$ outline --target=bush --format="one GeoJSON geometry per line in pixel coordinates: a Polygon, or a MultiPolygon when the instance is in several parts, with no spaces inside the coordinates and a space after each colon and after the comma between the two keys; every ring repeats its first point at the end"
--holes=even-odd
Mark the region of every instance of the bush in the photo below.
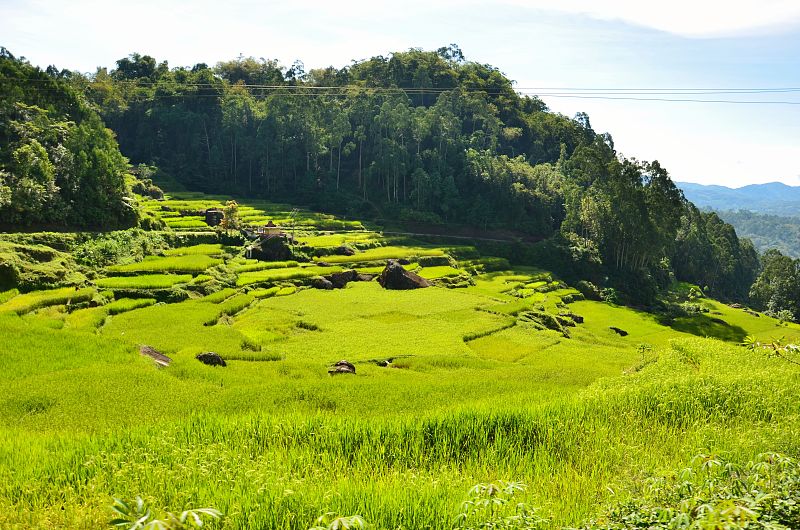
{"type": "Polygon", "coordinates": [[[618,304],[619,302],[619,295],[616,289],[612,287],[608,287],[602,289],[599,294],[600,298],[604,301],[609,303],[618,304]]]}
{"type": "Polygon", "coordinates": [[[575,284],[575,288],[582,294],[583,294],[586,299],[598,301],[603,299],[601,295],[601,292],[595,284],[589,281],[585,280],[581,280],[575,284]]]}
{"type": "Polygon", "coordinates": [[[689,467],[672,477],[654,481],[644,496],[646,500],[637,499],[613,509],[604,522],[587,525],[586,530],[629,530],[646,528],[650,530],[686,529],[769,530],[800,528],[800,463],[795,459],[776,454],[763,454],[742,466],[711,455],[698,455],[689,467]]]}

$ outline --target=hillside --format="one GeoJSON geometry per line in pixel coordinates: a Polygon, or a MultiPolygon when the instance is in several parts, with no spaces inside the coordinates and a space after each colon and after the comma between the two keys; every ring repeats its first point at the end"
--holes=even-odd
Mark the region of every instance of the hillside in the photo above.
{"type": "MultiPolygon", "coordinates": [[[[225,207],[230,198],[182,191],[160,201],[138,196],[142,209],[167,225],[164,231],[126,231],[86,239],[69,234],[4,234],[0,241],[19,252],[42,256],[53,244],[69,251],[73,269],[84,276],[83,287],[0,293],[0,331],[3,337],[0,420],[0,528],[104,527],[113,496],[128,502],[121,509],[133,518],[137,494],[154,510],[144,520],[191,508],[212,507],[223,513],[220,524],[203,514],[211,528],[309,528],[320,515],[326,520],[358,514],[376,528],[465,528],[514,516],[524,502],[525,523],[510,528],[605,527],[596,518],[664,518],[649,514],[653,506],[673,507],[676,517],[705,521],[706,514],[676,503],[687,493],[668,477],[689,466],[706,506],[726,507],[724,474],[716,475],[701,452],[722,453],[742,470],[738,480],[751,480],[745,469],[775,469],[775,482],[751,484],[765,493],[791,485],[778,469],[798,469],[793,461],[759,453],[798,452],[797,367],[757,346],[752,351],[738,346],[748,334],[764,344],[777,335],[800,341],[800,326],[705,298],[697,287],[676,283],[670,287],[664,312],[651,314],[613,304],[613,293],[596,291],[584,281],[570,287],[552,271],[516,266],[487,249],[438,238],[426,240],[383,234],[379,226],[264,201],[242,200],[238,207],[241,222],[257,226],[272,221],[294,235],[291,260],[248,260],[242,238],[209,228],[199,214],[211,207],[225,207]],[[408,291],[386,290],[373,279],[391,257],[400,260],[434,286],[408,291]],[[330,289],[320,279],[353,270],[346,287],[330,289]],[[218,353],[228,366],[205,366],[195,356],[208,350],[218,353]],[[461,501],[483,502],[484,496],[500,503],[490,512],[470,510],[461,501]],[[355,365],[356,374],[328,375],[333,365],[344,358],[355,365]],[[498,481],[504,493],[469,492],[473,485],[498,481]],[[165,368],[155,364],[144,345],[168,357],[165,368]],[[663,478],[668,487],[644,487],[643,477],[663,478]]],[[[763,518],[792,525],[800,519],[795,511],[777,511],[759,503],[763,518]]]]}
{"type": "Polygon", "coordinates": [[[570,118],[550,111],[537,97],[521,96],[497,68],[469,60],[453,45],[434,51],[408,50],[336,67],[314,69],[249,58],[179,68],[136,53],[90,75],[50,67],[44,72],[5,52],[0,59],[5,74],[0,126],[10,141],[0,145],[0,337],[0,528],[262,529],[266,530],[417,529],[611,530],[704,528],[783,530],[800,527],[800,262],[772,250],[762,255],[719,215],[688,202],[659,163],[621,157],[610,134],[595,132],[586,113],[570,118]]]}
{"type": "Polygon", "coordinates": [[[720,217],[735,227],[738,235],[750,239],[758,250],[762,253],[770,249],[776,249],[793,258],[800,258],[800,217],[788,217],[766,214],[761,214],[742,210],[738,211],[719,211],[720,217]]]}

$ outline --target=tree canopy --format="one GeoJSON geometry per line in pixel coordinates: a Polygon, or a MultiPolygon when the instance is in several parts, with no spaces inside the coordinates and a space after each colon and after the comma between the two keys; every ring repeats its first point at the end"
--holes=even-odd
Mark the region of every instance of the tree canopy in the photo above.
{"type": "Polygon", "coordinates": [[[676,277],[697,283],[725,298],[745,298],[758,271],[758,256],[751,244],[715,215],[702,213],[688,203],[661,164],[621,157],[610,134],[595,132],[585,112],[572,118],[550,111],[540,99],[516,93],[512,81],[495,67],[468,60],[456,45],[430,51],[415,49],[374,57],[345,66],[309,69],[300,60],[287,67],[274,60],[241,57],[212,66],[170,67],[168,62],[135,53],[89,76],[53,69],[43,72],[3,52],[3,151],[0,155],[0,206],[14,223],[62,222],[83,225],[123,221],[124,159],[97,113],[114,130],[122,152],[135,163],[152,165],[190,189],[289,201],[356,215],[380,215],[384,218],[462,223],[485,229],[503,229],[526,238],[548,239],[597,278],[608,277],[634,291],[649,291],[676,277]]]}
{"type": "Polygon", "coordinates": [[[2,224],[20,226],[64,226],[110,228],[131,225],[136,219],[134,208],[124,201],[126,190],[124,176],[128,162],[122,155],[112,132],[106,128],[98,113],[87,104],[82,93],[71,85],[69,72],[58,72],[53,68],[43,71],[12,55],[6,49],[0,49],[0,219],[2,224]]]}

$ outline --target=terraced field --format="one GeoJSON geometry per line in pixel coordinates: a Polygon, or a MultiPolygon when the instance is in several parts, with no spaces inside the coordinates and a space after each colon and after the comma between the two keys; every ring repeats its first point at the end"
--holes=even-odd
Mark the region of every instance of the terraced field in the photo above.
{"type": "Polygon", "coordinates": [[[767,450],[800,455],[799,369],[773,356],[739,346],[745,336],[800,342],[800,327],[703,298],[693,300],[701,309],[665,321],[651,314],[585,298],[551,272],[518,266],[468,248],[383,237],[379,228],[312,212],[292,213],[290,206],[256,202],[240,205],[243,221],[254,226],[270,221],[295,232],[296,259],[264,262],[245,258],[246,243],[208,227],[200,214],[227,198],[185,193],[145,204],[150,214],[166,223],[162,247],[138,260],[124,259],[96,270],[76,269],[80,283],[55,289],[0,293],[0,528],[94,528],[107,526],[113,497],[132,500],[139,494],[160,513],[200,507],[217,507],[225,516],[210,525],[222,528],[310,528],[321,514],[360,515],[375,528],[453,528],[472,484],[501,480],[524,482],[527,488],[497,512],[510,516],[517,500],[539,509],[541,528],[590,526],[616,505],[655,498],[646,477],[669,477],[689,465],[697,453],[719,454],[742,463],[767,450]],[[339,289],[315,289],[320,277],[351,269],[377,275],[389,259],[399,259],[434,286],[408,291],[387,290],[366,276],[339,289]],[[138,351],[145,344],[172,359],[161,369],[138,351]],[[225,368],[202,365],[194,357],[212,350],[228,362],[225,368]],[[331,365],[344,358],[356,366],[356,375],[328,375],[331,365]],[[335,253],[344,245],[353,253],[335,253]]]}

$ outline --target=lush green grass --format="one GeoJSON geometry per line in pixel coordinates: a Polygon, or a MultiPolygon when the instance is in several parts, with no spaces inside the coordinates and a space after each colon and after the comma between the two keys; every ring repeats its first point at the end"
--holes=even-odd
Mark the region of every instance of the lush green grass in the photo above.
{"type": "MultiPolygon", "coordinates": [[[[1,527],[96,527],[108,520],[110,495],[129,498],[141,493],[156,506],[177,511],[190,506],[215,506],[227,514],[226,528],[307,528],[320,513],[359,514],[380,528],[448,528],[471,484],[500,478],[523,481],[530,486],[520,499],[553,516],[553,526],[576,525],[602,512],[601,506],[640,497],[643,477],[668,473],[686,466],[694,454],[710,448],[738,461],[768,449],[798,454],[800,443],[792,433],[798,428],[798,370],[737,347],[701,339],[678,340],[654,352],[658,360],[626,376],[596,355],[597,374],[575,378],[590,355],[561,358],[560,368],[434,355],[400,370],[358,362],[359,376],[331,379],[321,364],[300,359],[266,363],[231,362],[226,370],[209,368],[178,352],[172,367],[159,371],[122,341],[55,330],[0,316],[0,328],[8,338],[1,361],[0,386],[8,398],[0,408],[0,502],[1,527]]],[[[154,306],[114,317],[109,325],[119,325],[122,318],[169,306],[154,306]]],[[[148,321],[163,330],[157,314],[148,321]]]]}
{"type": "Polygon", "coordinates": [[[375,261],[382,261],[390,259],[411,258],[426,256],[444,256],[445,252],[441,249],[429,248],[388,246],[369,249],[359,252],[352,256],[342,256],[338,255],[315,258],[315,260],[330,263],[351,263],[375,261]]]}
{"type": "MultiPolygon", "coordinates": [[[[677,477],[697,453],[721,454],[736,464],[767,450],[800,455],[800,368],[734,344],[745,334],[764,340],[780,336],[800,341],[800,328],[703,299],[708,312],[674,319],[670,328],[648,313],[588,300],[563,304],[577,292],[553,280],[549,272],[476,256],[474,248],[425,248],[397,242],[355,254],[320,258],[343,266],[252,262],[217,244],[181,247],[134,265],[200,272],[213,265],[184,270],[163,267],[225,261],[205,275],[146,274],[99,279],[95,284],[107,289],[162,289],[203,279],[203,285],[187,285],[188,301],[156,304],[154,299],[110,300],[108,292],[64,290],[0,294],[0,528],[101,528],[107,526],[113,496],[133,500],[138,494],[159,511],[210,506],[227,514],[210,528],[308,529],[320,514],[360,515],[375,528],[451,529],[472,484],[500,480],[523,481],[529,488],[514,499],[540,508],[549,528],[580,527],[617,504],[649,502],[651,477],[677,477]],[[428,278],[450,278],[485,262],[500,271],[473,275],[474,285],[459,289],[384,290],[375,282],[355,282],[333,292],[306,288],[310,278],[342,270],[345,263],[366,264],[392,259],[450,255],[461,256],[460,267],[409,265],[428,278]],[[138,353],[138,345],[149,345],[174,359],[169,367],[159,368],[138,353]],[[214,350],[229,362],[226,368],[202,366],[194,355],[214,350]],[[341,358],[356,363],[357,375],[329,376],[328,368],[341,358]],[[76,293],[101,305],[74,310],[76,293]],[[547,329],[535,316],[549,315],[557,329],[547,329]],[[567,325],[578,314],[584,323],[567,325]]],[[[147,209],[177,224],[196,221],[203,209],[223,205],[226,197],[183,192],[163,202],[144,201],[147,209]]],[[[345,221],[302,210],[296,220],[304,242],[320,249],[344,242],[372,241],[375,233],[320,234],[311,228],[345,221]]],[[[246,200],[240,211],[249,222],[288,221],[291,206],[246,200]]],[[[359,270],[382,271],[383,265],[359,270]]]]}
{"type": "Polygon", "coordinates": [[[223,245],[219,244],[201,244],[185,247],[180,247],[169,249],[163,253],[167,256],[201,255],[217,256],[221,254],[225,251],[223,245]]]}
{"type": "Polygon", "coordinates": [[[172,287],[179,284],[188,282],[192,280],[192,275],[160,274],[147,274],[140,276],[128,276],[101,278],[94,282],[100,287],[110,289],[159,289],[172,287]]]}
{"type": "Polygon", "coordinates": [[[346,233],[328,234],[302,236],[297,238],[300,243],[314,247],[325,248],[335,247],[347,244],[365,244],[379,241],[381,236],[373,232],[344,232],[346,233]]]}
{"type": "Polygon", "coordinates": [[[308,278],[340,272],[342,267],[332,267],[312,266],[310,267],[300,267],[276,268],[251,272],[245,272],[240,274],[237,281],[237,285],[242,286],[257,283],[266,283],[308,278]]]}
{"type": "Polygon", "coordinates": [[[91,299],[95,295],[95,290],[91,288],[76,289],[70,287],[43,291],[36,291],[15,296],[0,305],[0,313],[5,312],[11,312],[22,314],[43,307],[83,302],[91,299]]]}
{"type": "Polygon", "coordinates": [[[115,273],[135,273],[168,272],[199,273],[222,263],[221,259],[211,257],[202,253],[192,253],[192,254],[163,257],[149,257],[142,261],[137,263],[108,267],[108,271],[115,273]]]}
{"type": "Polygon", "coordinates": [[[269,262],[254,260],[244,260],[240,263],[237,263],[234,268],[235,272],[239,273],[281,268],[290,268],[299,266],[299,263],[295,261],[277,261],[269,262]]]}
{"type": "Polygon", "coordinates": [[[105,321],[107,316],[114,315],[140,308],[147,307],[156,303],[156,300],[151,298],[140,298],[134,299],[124,298],[102,306],[80,309],[72,312],[65,316],[65,324],[67,328],[89,331],[93,330],[101,326],[105,321]]]}
{"type": "Polygon", "coordinates": [[[448,266],[435,266],[431,267],[424,267],[417,273],[424,278],[429,279],[434,279],[448,277],[460,276],[464,271],[448,266]]]}

